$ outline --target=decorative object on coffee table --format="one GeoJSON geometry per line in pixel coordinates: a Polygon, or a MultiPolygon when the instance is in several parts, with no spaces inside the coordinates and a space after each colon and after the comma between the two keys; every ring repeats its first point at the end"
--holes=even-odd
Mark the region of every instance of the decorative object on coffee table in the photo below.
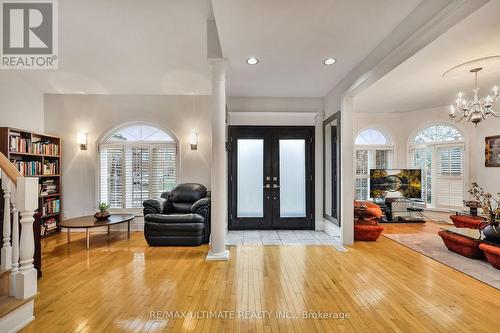
{"type": "Polygon", "coordinates": [[[469,192],[480,204],[483,214],[486,214],[487,219],[484,225],[480,228],[487,239],[496,240],[500,240],[500,229],[499,225],[500,217],[500,192],[493,196],[491,193],[487,192],[481,187],[477,183],[473,182],[472,187],[469,192]]]}
{"type": "Polygon", "coordinates": [[[488,167],[500,167],[500,135],[496,136],[485,137],[485,166],[488,167]]]}
{"type": "Polygon", "coordinates": [[[102,202],[98,204],[99,212],[95,213],[94,216],[97,220],[105,220],[109,218],[111,214],[110,214],[108,210],[110,207],[110,205],[106,203],[102,202]]]}
{"type": "Polygon", "coordinates": [[[469,208],[470,214],[472,216],[477,216],[478,214],[478,208],[482,207],[481,206],[480,202],[474,200],[466,201],[464,199],[464,205],[469,208]]]}

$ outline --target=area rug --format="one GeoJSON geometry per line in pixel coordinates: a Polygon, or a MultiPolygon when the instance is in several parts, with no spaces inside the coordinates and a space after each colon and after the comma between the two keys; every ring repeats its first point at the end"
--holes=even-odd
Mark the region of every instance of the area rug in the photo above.
{"type": "Polygon", "coordinates": [[[500,290],[500,270],[495,269],[485,260],[470,259],[452,252],[448,250],[439,236],[431,234],[384,234],[384,236],[393,240],[407,247],[428,257],[468,275],[493,287],[500,290]]]}

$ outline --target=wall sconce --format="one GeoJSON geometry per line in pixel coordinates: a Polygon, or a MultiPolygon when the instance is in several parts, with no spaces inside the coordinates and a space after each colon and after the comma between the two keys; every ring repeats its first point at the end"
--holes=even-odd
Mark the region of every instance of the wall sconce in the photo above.
{"type": "Polygon", "coordinates": [[[190,136],[191,151],[192,150],[197,150],[198,139],[198,135],[197,132],[192,132],[190,136]]]}
{"type": "Polygon", "coordinates": [[[83,150],[87,150],[87,133],[82,132],[78,132],[80,133],[77,133],[77,140],[76,138],[77,144],[81,145],[80,146],[80,149],[83,150]]]}

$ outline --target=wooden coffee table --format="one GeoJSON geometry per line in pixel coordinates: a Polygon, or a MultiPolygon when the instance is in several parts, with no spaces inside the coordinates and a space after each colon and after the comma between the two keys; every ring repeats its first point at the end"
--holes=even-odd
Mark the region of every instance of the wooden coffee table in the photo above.
{"type": "Polygon", "coordinates": [[[128,226],[127,231],[127,238],[130,238],[130,222],[134,219],[134,215],[130,214],[112,214],[108,219],[104,220],[97,220],[92,216],[86,216],[74,218],[62,221],[60,225],[62,227],[67,228],[67,237],[68,245],[70,242],[70,229],[79,228],[84,228],[86,231],[86,249],[89,250],[90,240],[90,228],[104,227],[107,226],[109,236],[110,230],[110,226],[127,222],[128,226]]]}

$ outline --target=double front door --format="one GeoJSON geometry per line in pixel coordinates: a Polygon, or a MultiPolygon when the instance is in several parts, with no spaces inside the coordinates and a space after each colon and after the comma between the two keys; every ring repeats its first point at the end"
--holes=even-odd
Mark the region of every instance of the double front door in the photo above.
{"type": "Polygon", "coordinates": [[[229,229],[313,229],[313,177],[314,156],[313,152],[314,132],[314,127],[255,127],[231,126],[229,132],[229,229]]]}

